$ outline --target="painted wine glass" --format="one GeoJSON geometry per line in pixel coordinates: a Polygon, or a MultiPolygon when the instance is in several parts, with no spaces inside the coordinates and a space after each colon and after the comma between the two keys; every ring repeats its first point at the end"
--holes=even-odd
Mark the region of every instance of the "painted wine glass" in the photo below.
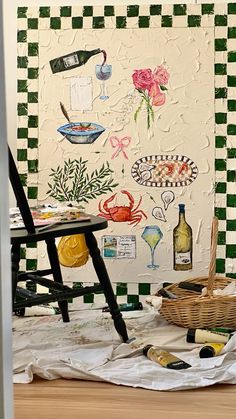
{"type": "Polygon", "coordinates": [[[151,263],[147,265],[148,268],[152,269],[156,269],[160,266],[154,263],[154,255],[155,249],[158,244],[162,238],[163,234],[159,227],[155,225],[151,226],[146,226],[141,236],[144,241],[149,245],[151,252],[151,263]]]}
{"type": "Polygon", "coordinates": [[[97,79],[102,81],[101,91],[100,98],[102,100],[107,100],[109,97],[107,93],[106,88],[105,81],[109,79],[111,77],[112,73],[112,65],[105,64],[101,65],[97,64],[95,67],[95,72],[97,79]]]}

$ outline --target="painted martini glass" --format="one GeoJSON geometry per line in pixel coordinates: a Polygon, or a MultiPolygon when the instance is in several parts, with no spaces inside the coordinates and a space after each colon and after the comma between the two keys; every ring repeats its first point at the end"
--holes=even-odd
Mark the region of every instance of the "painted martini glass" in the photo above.
{"type": "Polygon", "coordinates": [[[156,247],[162,238],[163,234],[159,227],[155,225],[151,226],[146,226],[141,236],[144,241],[149,245],[151,253],[151,263],[147,265],[148,268],[152,269],[156,269],[160,266],[154,263],[154,254],[156,247]]]}

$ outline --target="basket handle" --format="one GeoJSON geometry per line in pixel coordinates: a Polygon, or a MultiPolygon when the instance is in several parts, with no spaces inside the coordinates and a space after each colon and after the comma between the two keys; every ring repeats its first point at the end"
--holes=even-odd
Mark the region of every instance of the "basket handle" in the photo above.
{"type": "Polygon", "coordinates": [[[211,240],[210,257],[210,261],[208,277],[207,292],[208,296],[212,296],[214,282],[215,278],[216,268],[216,252],[217,248],[218,228],[218,218],[214,216],[213,218],[211,232],[211,240]]]}

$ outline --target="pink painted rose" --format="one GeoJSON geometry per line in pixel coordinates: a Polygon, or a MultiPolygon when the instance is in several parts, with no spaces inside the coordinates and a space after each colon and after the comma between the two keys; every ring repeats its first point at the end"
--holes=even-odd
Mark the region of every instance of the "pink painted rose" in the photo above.
{"type": "Polygon", "coordinates": [[[136,89],[147,90],[149,91],[152,85],[153,81],[153,75],[151,69],[142,69],[140,70],[135,70],[132,76],[134,85],[136,89]]]}
{"type": "Polygon", "coordinates": [[[132,75],[133,83],[135,87],[139,92],[141,96],[141,100],[139,105],[134,114],[134,119],[136,123],[137,117],[142,108],[146,105],[147,115],[147,126],[149,130],[151,124],[154,120],[154,113],[153,106],[161,106],[165,103],[166,97],[165,93],[162,91],[167,90],[164,86],[168,83],[169,78],[169,74],[165,68],[161,64],[161,66],[156,67],[153,72],[150,68],[135,70],[132,75]]]}
{"type": "Polygon", "coordinates": [[[154,83],[151,88],[149,92],[149,95],[152,99],[152,106],[160,106],[164,104],[165,102],[165,94],[161,92],[159,85],[156,83],[154,83]]]}
{"type": "Polygon", "coordinates": [[[166,85],[168,82],[169,78],[169,74],[166,69],[162,66],[158,66],[154,71],[153,74],[153,78],[155,81],[156,82],[161,85],[166,85]]]}

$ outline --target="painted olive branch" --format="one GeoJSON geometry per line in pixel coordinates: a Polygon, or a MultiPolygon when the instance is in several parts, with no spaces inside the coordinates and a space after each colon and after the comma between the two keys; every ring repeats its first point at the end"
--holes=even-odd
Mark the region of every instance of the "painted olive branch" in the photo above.
{"type": "Polygon", "coordinates": [[[119,185],[113,181],[112,174],[113,172],[110,168],[108,162],[98,170],[97,169],[90,174],[86,173],[87,169],[86,162],[88,161],[81,158],[78,160],[69,160],[64,162],[64,166],[62,169],[59,165],[56,169],[51,169],[51,175],[50,173],[51,180],[48,184],[49,188],[47,194],[59,201],[76,201],[77,203],[84,202],[88,203],[88,199],[93,199],[112,190],[119,185]]]}

